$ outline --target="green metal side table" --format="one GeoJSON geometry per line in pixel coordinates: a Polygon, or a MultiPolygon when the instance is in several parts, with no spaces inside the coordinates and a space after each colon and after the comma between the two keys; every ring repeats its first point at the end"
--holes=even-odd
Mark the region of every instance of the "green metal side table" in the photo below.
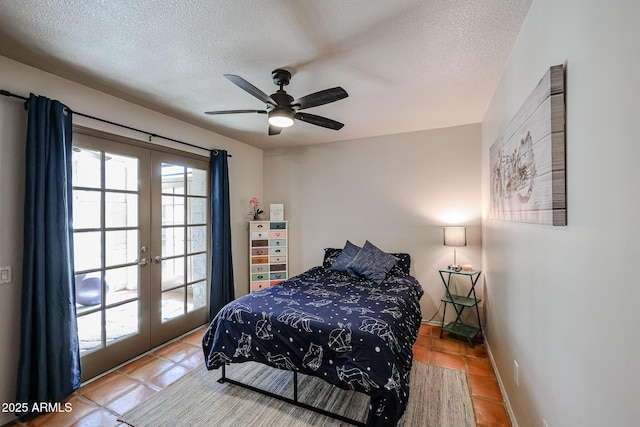
{"type": "Polygon", "coordinates": [[[475,287],[481,274],[481,270],[462,271],[458,271],[447,269],[440,269],[439,273],[445,288],[445,295],[441,300],[444,304],[444,310],[440,335],[442,339],[442,331],[446,331],[466,338],[468,340],[470,347],[474,347],[473,338],[478,334],[483,337],[482,327],[480,318],[478,305],[480,301],[476,296],[475,287]],[[452,275],[468,276],[472,285],[466,296],[460,295],[452,294],[450,288],[452,275]],[[478,327],[465,324],[462,320],[462,312],[469,307],[475,307],[478,323],[478,327]],[[453,306],[456,313],[456,319],[446,325],[444,323],[448,304],[453,306]]]}

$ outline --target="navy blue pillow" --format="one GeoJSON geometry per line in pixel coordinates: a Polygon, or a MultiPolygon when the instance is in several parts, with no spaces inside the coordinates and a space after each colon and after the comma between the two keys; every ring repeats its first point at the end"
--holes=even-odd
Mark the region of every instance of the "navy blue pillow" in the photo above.
{"type": "Polygon", "coordinates": [[[347,271],[347,267],[354,257],[358,254],[361,249],[360,247],[353,244],[347,240],[347,241],[339,256],[338,256],[333,264],[330,268],[337,271],[347,271]]]}
{"type": "Polygon", "coordinates": [[[391,255],[397,258],[398,260],[397,264],[393,267],[391,271],[392,273],[398,271],[402,272],[406,274],[410,274],[411,256],[407,253],[391,253],[391,255]]]}
{"type": "Polygon", "coordinates": [[[325,268],[330,268],[336,260],[342,251],[342,249],[338,248],[325,248],[324,251],[323,264],[321,265],[325,268]]]}
{"type": "Polygon", "coordinates": [[[346,271],[351,275],[357,275],[362,276],[378,284],[382,282],[390,271],[396,264],[399,259],[389,254],[385,253],[367,240],[360,251],[353,258],[346,267],[346,271]]]}
{"type": "MultiPolygon", "coordinates": [[[[398,271],[406,274],[410,274],[411,259],[410,254],[406,253],[391,253],[389,254],[397,258],[398,258],[398,262],[392,269],[390,273],[394,273],[398,271]]],[[[322,266],[325,268],[330,268],[336,260],[339,255],[341,254],[342,250],[341,248],[325,248],[324,251],[323,262],[322,266]]]]}

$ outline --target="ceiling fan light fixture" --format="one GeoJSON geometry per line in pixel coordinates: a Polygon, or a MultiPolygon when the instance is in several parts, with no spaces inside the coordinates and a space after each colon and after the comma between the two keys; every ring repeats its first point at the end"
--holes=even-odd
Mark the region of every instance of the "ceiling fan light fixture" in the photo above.
{"type": "Polygon", "coordinates": [[[268,121],[270,125],[281,128],[284,128],[292,126],[294,122],[293,117],[293,112],[287,109],[283,108],[276,108],[268,112],[268,121]]]}

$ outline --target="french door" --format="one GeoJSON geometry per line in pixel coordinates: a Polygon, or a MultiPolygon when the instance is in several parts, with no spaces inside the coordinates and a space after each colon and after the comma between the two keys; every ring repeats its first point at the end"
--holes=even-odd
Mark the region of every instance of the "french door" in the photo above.
{"type": "Polygon", "coordinates": [[[204,158],[167,149],[151,149],[136,142],[77,129],[74,133],[73,166],[73,213],[76,302],[83,380],[93,377],[154,347],[205,323],[207,319],[209,258],[208,253],[208,164],[204,158]]]}

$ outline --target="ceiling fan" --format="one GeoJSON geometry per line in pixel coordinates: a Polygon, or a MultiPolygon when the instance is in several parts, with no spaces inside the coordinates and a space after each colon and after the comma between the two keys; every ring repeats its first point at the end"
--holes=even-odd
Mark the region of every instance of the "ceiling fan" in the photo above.
{"type": "Polygon", "coordinates": [[[252,113],[267,114],[269,126],[268,135],[279,135],[283,128],[292,126],[296,119],[315,125],[335,130],[341,129],[344,124],[328,118],[298,111],[305,109],[331,103],[347,97],[347,92],[341,87],[330,88],[295,99],[284,91],[283,87],[289,84],[292,74],[286,69],[277,69],[272,72],[273,83],[280,87],[275,93],[268,95],[241,77],[233,74],[224,74],[224,77],[242,89],[265,103],[267,107],[263,110],[238,110],[208,111],[204,113],[210,115],[244,113],[252,113]]]}

